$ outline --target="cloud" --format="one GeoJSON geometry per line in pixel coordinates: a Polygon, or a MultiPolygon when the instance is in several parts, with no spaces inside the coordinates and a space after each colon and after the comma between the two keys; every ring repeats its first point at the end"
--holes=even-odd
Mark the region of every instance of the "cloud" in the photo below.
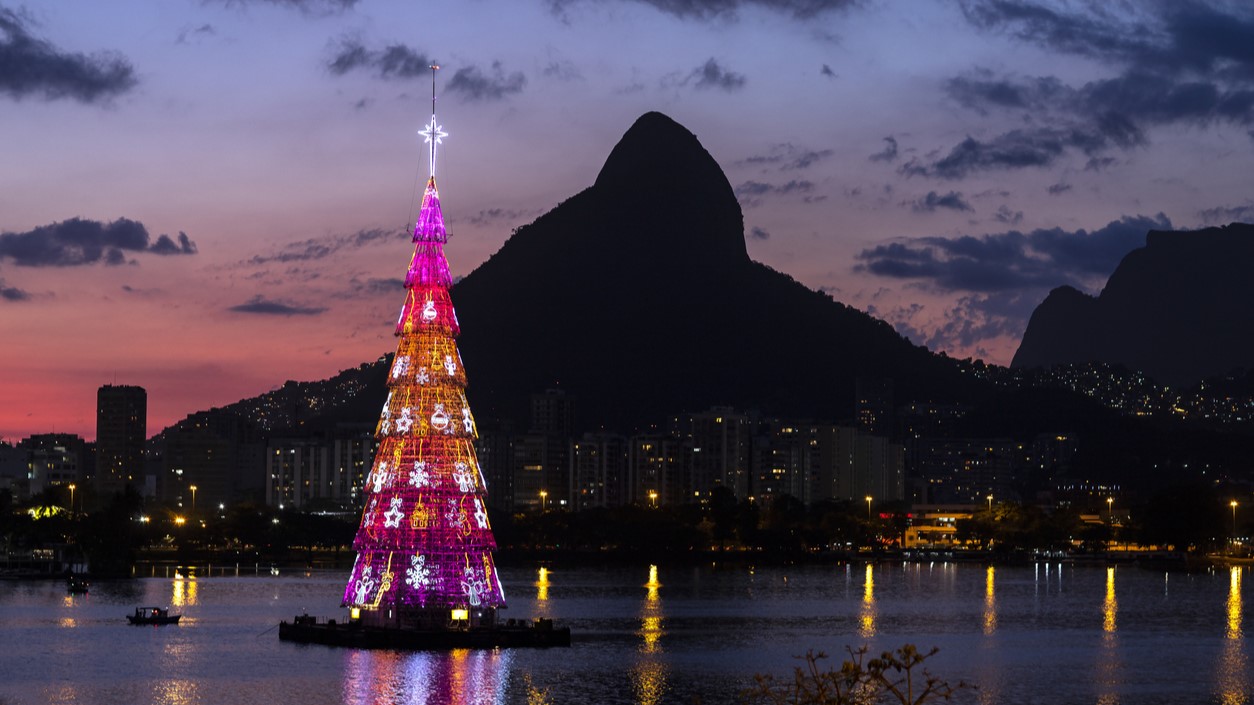
{"type": "Polygon", "coordinates": [[[466,220],[470,224],[484,226],[504,221],[515,222],[519,220],[533,217],[542,214],[543,210],[527,209],[514,209],[490,208],[481,210],[466,220]]]}
{"type": "Polygon", "coordinates": [[[512,94],[521,93],[526,83],[526,77],[520,72],[514,72],[507,75],[499,61],[494,61],[489,71],[485,71],[476,66],[469,66],[458,69],[445,88],[447,92],[453,94],[461,94],[465,99],[473,101],[491,101],[500,100],[512,94]]]}
{"type": "Polygon", "coordinates": [[[326,68],[334,75],[341,76],[351,71],[362,70],[373,72],[376,76],[385,80],[406,80],[429,77],[431,73],[431,65],[439,63],[427,55],[403,44],[392,44],[380,49],[369,49],[358,39],[346,37],[341,39],[333,49],[334,54],[326,63],[326,68]]]}
{"type": "Polygon", "coordinates": [[[275,262],[288,263],[323,259],[346,248],[354,249],[380,241],[397,240],[408,237],[404,232],[374,228],[360,230],[354,233],[332,235],[288,243],[282,246],[278,252],[265,255],[257,255],[247,260],[248,264],[258,265],[275,262]]]}
{"type": "Polygon", "coordinates": [[[822,64],[820,71],[820,75],[833,79],[837,78],[837,74],[826,64],[822,64]]]}
{"type": "Polygon", "coordinates": [[[267,5],[300,11],[301,13],[314,16],[324,16],[346,12],[356,6],[360,0],[202,0],[206,4],[216,3],[228,7],[232,6],[245,7],[251,5],[267,5]]]}
{"type": "MultiPolygon", "coordinates": [[[[762,196],[773,195],[785,195],[795,193],[807,194],[813,190],[814,184],[807,180],[791,180],[782,184],[772,184],[750,180],[744,182],[733,190],[746,206],[755,206],[760,204],[762,196]]],[[[806,201],[810,202],[813,198],[807,196],[806,201]]]]}
{"type": "Polygon", "coordinates": [[[768,240],[771,236],[770,232],[758,226],[753,226],[750,231],[750,235],[753,239],[760,240],[768,240]]]}
{"type": "Polygon", "coordinates": [[[1013,230],[980,236],[910,238],[861,251],[855,270],[893,279],[910,280],[920,289],[961,295],[942,312],[927,311],[920,305],[883,311],[868,307],[868,311],[884,319],[910,339],[931,349],[966,350],[987,358],[981,345],[998,338],[1019,339],[1034,309],[1052,288],[1065,284],[1087,291],[1099,290],[1122,258],[1144,244],[1148,229],[1172,229],[1172,224],[1162,213],[1155,216],[1124,217],[1094,231],[1045,229],[1025,233],[1013,230]]]}
{"type": "Polygon", "coordinates": [[[178,235],[178,242],[177,243],[167,235],[163,234],[159,236],[156,242],[147,250],[155,254],[164,255],[195,254],[198,252],[197,246],[193,243],[185,233],[180,231],[178,235]]]}
{"type": "Polygon", "coordinates": [[[1048,187],[1047,192],[1051,195],[1057,196],[1071,190],[1072,186],[1066,183],[1058,182],[1048,187]]]}
{"type": "Polygon", "coordinates": [[[195,40],[213,36],[217,34],[216,28],[209,24],[205,23],[195,27],[187,26],[180,30],[176,38],[176,44],[188,44],[195,40]]]}
{"type": "MultiPolygon", "coordinates": [[[[1058,53],[1085,57],[1111,67],[1115,73],[1072,86],[1054,76],[997,76],[984,68],[949,80],[944,87],[950,98],[984,116],[993,111],[1015,111],[1025,119],[1053,129],[1080,132],[1088,145],[1082,148],[1090,158],[1109,149],[1128,149],[1147,143],[1146,128],[1155,125],[1178,124],[1203,127],[1224,123],[1246,127],[1254,123],[1254,13],[1247,7],[1196,2],[1131,4],[1114,11],[1097,2],[1054,6],[1020,0],[971,0],[963,5],[966,18],[980,30],[999,32],[1058,53]]],[[[1064,147],[1081,146],[1065,140],[1064,147]]]]}
{"type": "Polygon", "coordinates": [[[916,212],[933,212],[940,208],[962,211],[974,211],[973,207],[963,199],[961,193],[951,191],[947,194],[941,195],[934,191],[930,191],[927,195],[910,203],[912,210],[916,212]]]}
{"type": "Polygon", "coordinates": [[[126,59],[115,53],[100,53],[88,55],[63,51],[46,40],[33,36],[29,30],[30,20],[24,15],[0,6],[0,93],[5,93],[16,100],[38,95],[49,101],[68,98],[84,103],[103,103],[134,88],[138,83],[133,67],[126,59]]]}
{"type": "MultiPolygon", "coordinates": [[[[349,37],[340,40],[333,48],[333,54],[326,62],[326,68],[337,77],[358,70],[367,71],[384,80],[407,80],[430,77],[431,66],[439,63],[428,55],[403,44],[392,44],[380,49],[370,49],[358,39],[349,37]]],[[[444,88],[448,94],[459,95],[468,100],[499,100],[522,91],[526,83],[526,77],[520,72],[506,73],[498,60],[492,63],[490,69],[485,70],[473,65],[458,68],[444,88]]],[[[365,107],[359,102],[358,107],[365,107]]]]}
{"type": "Polygon", "coordinates": [[[871,161],[883,161],[890,162],[895,160],[898,155],[898,142],[894,137],[889,136],[882,139],[887,143],[884,149],[880,152],[870,155],[868,159],[871,161]]]}
{"type": "Polygon", "coordinates": [[[355,277],[349,281],[350,292],[357,296],[370,297],[383,294],[398,294],[403,291],[404,280],[400,278],[369,278],[363,281],[355,277]]]}
{"type": "Polygon", "coordinates": [[[777,167],[780,171],[797,170],[807,169],[819,162],[831,157],[835,152],[831,149],[816,150],[797,146],[790,143],[779,143],[771,146],[768,154],[751,156],[737,163],[747,165],[769,165],[777,167]]]}
{"type": "Polygon", "coordinates": [[[1021,0],[981,0],[964,4],[964,11],[969,21],[981,29],[1004,32],[1020,40],[1036,44],[1057,52],[1102,60],[1117,65],[1131,66],[1168,75],[1213,74],[1223,77],[1243,76],[1247,80],[1254,76],[1254,13],[1238,4],[1223,5],[1198,2],[1170,2],[1141,4],[1122,14],[1112,13],[1101,3],[1065,5],[1059,9],[1021,0]]]}
{"type": "Polygon", "coordinates": [[[168,235],[160,235],[155,243],[150,246],[148,231],[141,222],[123,218],[107,223],[76,218],[37,227],[27,232],[0,232],[0,259],[9,258],[17,266],[39,267],[46,266],[76,266],[103,262],[111,266],[126,263],[126,254],[147,252],[161,255],[184,254],[196,254],[197,246],[183,233],[179,233],[177,245],[168,235]]]}
{"type": "Polygon", "coordinates": [[[1254,123],[1254,83],[1246,82],[1226,87],[1211,79],[1180,78],[1136,68],[1114,77],[1089,81],[1079,88],[1068,87],[1055,77],[994,76],[986,70],[978,70],[967,76],[950,79],[945,86],[946,94],[961,105],[984,115],[993,109],[1024,110],[1033,116],[1059,122],[1070,120],[1087,130],[1101,134],[1116,146],[1127,148],[1146,143],[1145,127],[1149,125],[1179,123],[1204,125],[1219,121],[1246,124],[1254,123]]]}
{"type": "Polygon", "coordinates": [[[1205,224],[1210,225],[1221,225],[1236,222],[1254,223],[1254,202],[1248,204],[1233,206],[1221,206],[1200,210],[1199,214],[1205,224]]]}
{"type": "Polygon", "coordinates": [[[1044,291],[1066,284],[1085,289],[1108,276],[1127,252],[1144,245],[1146,231],[1151,229],[1170,230],[1173,226],[1164,214],[1153,216],[1124,217],[1092,232],[1084,230],[1038,229],[1026,234],[1015,230],[980,236],[914,238],[880,245],[862,251],[856,257],[861,261],[854,270],[894,279],[913,279],[928,287],[945,292],[961,291],[985,293],[1034,289],[1044,291]]]}
{"type": "Polygon", "coordinates": [[[572,62],[568,60],[552,60],[542,69],[542,74],[547,77],[551,77],[565,81],[582,80],[584,77],[578,67],[572,62]]]}
{"type": "Polygon", "coordinates": [[[930,349],[971,349],[982,350],[980,343],[1001,337],[1021,338],[1027,322],[1040,300],[1039,294],[1021,292],[995,295],[975,294],[961,297],[949,308],[944,311],[941,322],[922,337],[922,343],[930,349]]]}
{"type": "Polygon", "coordinates": [[[1075,148],[1087,153],[1094,153],[1105,147],[1107,142],[1101,135],[1077,130],[1050,128],[1028,128],[1012,130],[986,141],[981,141],[969,136],[950,150],[946,156],[928,162],[912,159],[901,166],[899,172],[908,176],[922,176],[952,180],[961,179],[978,172],[992,170],[1050,166],[1070,148],[1075,148]]]}
{"type": "Polygon", "coordinates": [[[31,296],[28,292],[19,288],[6,286],[3,279],[0,279],[0,301],[17,302],[30,300],[31,296]]]}
{"type": "Polygon", "coordinates": [[[716,89],[731,92],[743,89],[747,81],[744,75],[727,69],[714,58],[710,58],[702,65],[693,70],[686,76],[679,81],[679,85],[690,85],[699,90],[716,89]]]}
{"type": "Polygon", "coordinates": [[[944,82],[944,89],[950,100],[983,116],[998,114],[1028,125],[983,142],[969,137],[937,163],[916,163],[902,173],[960,179],[978,171],[1049,166],[1070,151],[1081,152],[1087,159],[1086,169],[1099,170],[1115,162],[1107,153],[1149,144],[1148,129],[1161,125],[1182,125],[1204,128],[1225,124],[1247,129],[1254,123],[1254,13],[1247,5],[1195,2],[1134,3],[1116,6],[1098,3],[1043,4],[1026,0],[968,0],[961,5],[970,24],[983,31],[1003,34],[1060,54],[1083,57],[1110,69],[1107,75],[1072,84],[1056,76],[1000,75],[982,67],[944,82]]]}
{"type": "Polygon", "coordinates": [[[268,301],[259,295],[254,297],[246,303],[229,307],[225,310],[234,312],[265,315],[288,316],[307,316],[320,314],[326,311],[326,307],[305,307],[292,305],[276,301],[268,301]]]}
{"type": "Polygon", "coordinates": [[[1001,223],[1008,225],[1017,225],[1023,220],[1024,216],[1023,212],[1019,211],[1013,211],[1007,206],[1002,204],[994,214],[994,219],[1001,223]]]}
{"type": "Polygon", "coordinates": [[[1093,157],[1088,160],[1083,170],[1097,172],[1116,164],[1118,160],[1112,157],[1093,157]]]}
{"type": "MultiPolygon", "coordinates": [[[[603,3],[611,2],[620,3],[629,1],[649,6],[663,13],[687,20],[737,19],[740,10],[746,8],[757,8],[788,15],[799,20],[811,19],[826,13],[844,9],[856,4],[858,0],[598,0],[603,3]]],[[[548,0],[553,14],[564,15],[567,8],[580,2],[593,4],[595,0],[548,0]]]]}

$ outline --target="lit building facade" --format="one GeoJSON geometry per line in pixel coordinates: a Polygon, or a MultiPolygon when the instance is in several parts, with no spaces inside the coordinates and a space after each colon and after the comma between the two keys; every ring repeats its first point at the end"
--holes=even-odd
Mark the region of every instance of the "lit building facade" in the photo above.
{"type": "Polygon", "coordinates": [[[127,484],[135,485],[143,483],[147,396],[144,387],[122,385],[104,385],[98,389],[95,485],[98,493],[103,496],[122,491],[127,484]]]}

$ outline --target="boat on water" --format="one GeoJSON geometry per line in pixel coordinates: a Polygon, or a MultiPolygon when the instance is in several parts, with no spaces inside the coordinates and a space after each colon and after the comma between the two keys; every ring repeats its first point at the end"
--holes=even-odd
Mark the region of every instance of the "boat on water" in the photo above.
{"type": "Polygon", "coordinates": [[[133,615],[127,615],[128,622],[133,625],[154,625],[177,624],[182,615],[169,615],[167,608],[153,607],[138,607],[133,615]]]}
{"type": "Polygon", "coordinates": [[[556,628],[550,619],[538,619],[530,621],[510,619],[498,624],[470,626],[464,623],[453,622],[442,627],[414,628],[404,629],[366,626],[359,619],[341,623],[334,619],[319,621],[310,615],[297,615],[292,622],[282,621],[279,626],[280,640],[335,646],[374,649],[441,650],[463,648],[569,647],[571,635],[569,627],[556,628]]]}
{"type": "Polygon", "coordinates": [[[89,592],[89,583],[84,577],[72,575],[67,578],[67,591],[71,594],[85,594],[89,592]]]}

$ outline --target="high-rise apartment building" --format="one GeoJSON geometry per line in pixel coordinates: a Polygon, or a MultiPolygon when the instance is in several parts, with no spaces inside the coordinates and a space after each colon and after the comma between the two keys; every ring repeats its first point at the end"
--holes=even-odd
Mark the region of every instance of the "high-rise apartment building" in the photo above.
{"type": "Polygon", "coordinates": [[[98,492],[102,497],[123,490],[127,484],[135,485],[141,483],[144,467],[143,453],[146,435],[146,417],[147,395],[143,387],[122,385],[104,385],[98,389],[95,485],[98,492]]]}

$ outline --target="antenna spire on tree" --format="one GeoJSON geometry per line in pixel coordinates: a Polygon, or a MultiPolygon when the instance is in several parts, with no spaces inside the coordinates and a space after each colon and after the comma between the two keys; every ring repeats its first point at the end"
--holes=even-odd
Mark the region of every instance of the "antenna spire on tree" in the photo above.
{"type": "Polygon", "coordinates": [[[435,73],[440,67],[433,63],[430,67],[432,71],[432,114],[430,122],[418,133],[424,136],[424,143],[430,143],[430,158],[429,171],[430,177],[434,178],[435,173],[436,151],[437,145],[442,143],[442,138],[448,135],[436,121],[436,106],[435,73]]]}

